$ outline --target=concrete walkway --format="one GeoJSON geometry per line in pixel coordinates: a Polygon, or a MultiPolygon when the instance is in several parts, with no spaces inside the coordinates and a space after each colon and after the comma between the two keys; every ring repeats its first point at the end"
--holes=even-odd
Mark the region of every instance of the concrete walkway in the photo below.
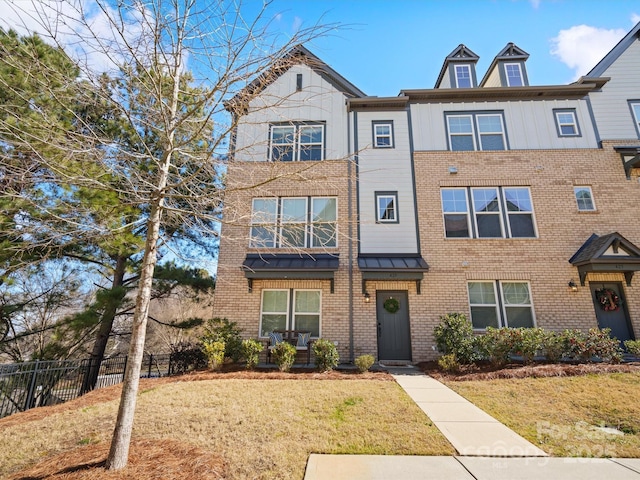
{"type": "Polygon", "coordinates": [[[570,480],[599,480],[605,478],[620,480],[640,480],[640,459],[550,458],[547,454],[441,383],[412,367],[387,368],[397,382],[429,417],[459,453],[456,457],[428,456],[339,455],[310,455],[307,465],[304,480],[384,480],[390,479],[413,480],[539,480],[557,479],[570,480]]]}

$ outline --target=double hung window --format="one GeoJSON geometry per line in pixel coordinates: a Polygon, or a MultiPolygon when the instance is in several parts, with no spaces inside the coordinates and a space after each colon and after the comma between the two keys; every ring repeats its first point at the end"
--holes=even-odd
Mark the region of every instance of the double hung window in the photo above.
{"type": "Polygon", "coordinates": [[[397,192],[376,192],[376,223],[398,223],[397,200],[397,192]]]}
{"type": "Polygon", "coordinates": [[[466,188],[442,188],[441,197],[445,231],[445,237],[452,238],[536,238],[536,233],[530,192],[527,187],[495,187],[481,188],[470,187],[466,188]]]}
{"type": "Polygon", "coordinates": [[[555,109],[554,112],[558,136],[563,137],[580,136],[579,126],[577,121],[575,109],[555,109]]]}
{"type": "Polygon", "coordinates": [[[319,337],[321,326],[321,290],[293,289],[264,289],[262,293],[260,331],[260,336],[265,337],[275,330],[297,330],[310,331],[312,337],[319,337]]]}
{"type": "Polygon", "coordinates": [[[635,123],[636,131],[639,137],[640,137],[640,101],[631,101],[629,103],[635,123]]]}
{"type": "Polygon", "coordinates": [[[269,150],[270,160],[275,161],[296,161],[323,160],[324,156],[324,132],[325,128],[324,124],[303,123],[298,124],[272,125],[270,129],[270,146],[269,150]]]}
{"type": "Polygon", "coordinates": [[[299,248],[322,247],[332,248],[337,246],[337,199],[333,197],[282,197],[280,198],[254,198],[252,205],[252,218],[250,238],[250,246],[256,248],[299,248]]]}
{"type": "Polygon", "coordinates": [[[446,119],[450,150],[455,151],[492,150],[506,150],[506,140],[502,113],[470,113],[468,114],[447,114],[446,119]]]}
{"type": "Polygon", "coordinates": [[[525,282],[509,281],[473,281],[468,283],[469,304],[473,328],[478,329],[509,327],[515,328],[524,327],[535,327],[535,322],[529,284],[525,282]]]}
{"type": "Polygon", "coordinates": [[[524,84],[522,72],[520,64],[516,63],[507,63],[504,65],[505,71],[505,75],[507,83],[507,86],[513,87],[514,86],[523,86],[524,84]]]}
{"type": "Polygon", "coordinates": [[[393,135],[393,122],[377,122],[373,122],[373,142],[374,148],[394,148],[393,135]]]}
{"type": "Polygon", "coordinates": [[[466,64],[456,65],[454,66],[455,72],[456,88],[471,88],[472,86],[471,70],[470,65],[466,64]]]}

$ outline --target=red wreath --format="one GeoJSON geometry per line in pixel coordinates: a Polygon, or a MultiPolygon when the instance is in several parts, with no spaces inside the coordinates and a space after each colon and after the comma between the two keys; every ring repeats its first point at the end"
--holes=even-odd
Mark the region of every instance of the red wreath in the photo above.
{"type": "Polygon", "coordinates": [[[620,298],[613,290],[604,288],[596,291],[596,297],[602,309],[606,311],[617,311],[620,307],[620,298]]]}

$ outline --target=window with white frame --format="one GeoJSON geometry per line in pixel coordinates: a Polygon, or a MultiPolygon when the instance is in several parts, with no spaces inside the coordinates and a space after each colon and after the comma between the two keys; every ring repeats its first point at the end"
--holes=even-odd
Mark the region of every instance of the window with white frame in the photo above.
{"type": "Polygon", "coordinates": [[[270,140],[269,157],[271,161],[298,161],[323,160],[324,156],[324,132],[325,128],[324,124],[303,123],[299,124],[271,125],[270,130],[270,140]]]}
{"type": "Polygon", "coordinates": [[[592,187],[586,186],[574,186],[574,193],[579,211],[595,211],[596,209],[591,188],[592,187]]]}
{"type": "Polygon", "coordinates": [[[455,151],[492,150],[506,150],[506,138],[502,113],[485,113],[475,112],[473,113],[464,114],[452,113],[446,114],[446,120],[450,150],[455,151]]]}
{"type": "Polygon", "coordinates": [[[462,64],[460,65],[454,65],[455,74],[456,86],[458,88],[471,88],[472,86],[471,70],[470,65],[466,64],[462,64]]]}
{"type": "Polygon", "coordinates": [[[399,223],[397,208],[397,192],[375,192],[376,204],[376,223],[399,223]]]}
{"type": "Polygon", "coordinates": [[[380,122],[376,121],[372,123],[373,127],[373,144],[374,148],[394,148],[393,135],[393,122],[380,122]]]}
{"type": "Polygon", "coordinates": [[[445,233],[446,238],[469,238],[471,235],[471,231],[469,219],[469,211],[467,195],[467,189],[463,188],[447,188],[441,190],[441,200],[444,219],[445,233]]]}
{"type": "Polygon", "coordinates": [[[445,232],[445,238],[536,238],[536,233],[532,202],[529,187],[469,187],[465,188],[441,188],[441,198],[445,232]]]}
{"type": "Polygon", "coordinates": [[[304,248],[323,247],[332,248],[337,247],[337,199],[333,197],[281,197],[279,198],[254,198],[252,202],[252,218],[250,236],[250,247],[257,248],[304,248]]]}
{"type": "Polygon", "coordinates": [[[524,84],[521,66],[519,63],[504,63],[505,72],[505,76],[507,81],[507,85],[511,87],[516,86],[523,86],[524,84]]]}
{"type": "Polygon", "coordinates": [[[580,133],[576,115],[575,109],[555,109],[554,113],[558,135],[561,137],[580,136],[580,133]]]}
{"type": "Polygon", "coordinates": [[[264,289],[262,293],[260,325],[260,337],[266,337],[275,330],[294,330],[310,331],[312,337],[320,337],[321,327],[321,291],[305,289],[264,289]]]}
{"type": "Polygon", "coordinates": [[[473,329],[485,329],[489,327],[498,328],[502,327],[521,328],[519,327],[530,328],[535,326],[535,321],[529,283],[520,281],[469,281],[468,286],[469,303],[473,329]]]}
{"type": "Polygon", "coordinates": [[[635,125],[638,136],[640,137],[640,101],[631,101],[630,103],[630,107],[635,121],[635,125]]]}

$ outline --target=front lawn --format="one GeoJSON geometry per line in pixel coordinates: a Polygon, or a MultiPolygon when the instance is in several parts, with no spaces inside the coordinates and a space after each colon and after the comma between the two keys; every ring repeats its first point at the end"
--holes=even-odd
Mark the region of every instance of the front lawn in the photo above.
{"type": "Polygon", "coordinates": [[[135,461],[128,476],[112,476],[99,469],[113,429],[118,403],[119,386],[94,392],[67,404],[33,410],[0,420],[0,478],[12,474],[12,478],[62,478],[45,476],[58,472],[66,479],[181,478],[277,479],[301,479],[309,453],[387,454],[410,455],[452,455],[455,451],[430,421],[388,374],[369,374],[369,380],[351,374],[348,379],[289,379],[229,378],[213,374],[198,381],[187,381],[183,378],[141,381],[134,431],[135,447],[131,456],[135,461]],[[33,471],[24,470],[36,464],[41,465],[33,471]]]}
{"type": "Polygon", "coordinates": [[[554,456],[593,457],[640,457],[640,403],[637,396],[640,391],[640,371],[628,373],[589,374],[580,376],[535,378],[502,378],[462,381],[444,380],[448,386],[548,453],[554,456]]]}

